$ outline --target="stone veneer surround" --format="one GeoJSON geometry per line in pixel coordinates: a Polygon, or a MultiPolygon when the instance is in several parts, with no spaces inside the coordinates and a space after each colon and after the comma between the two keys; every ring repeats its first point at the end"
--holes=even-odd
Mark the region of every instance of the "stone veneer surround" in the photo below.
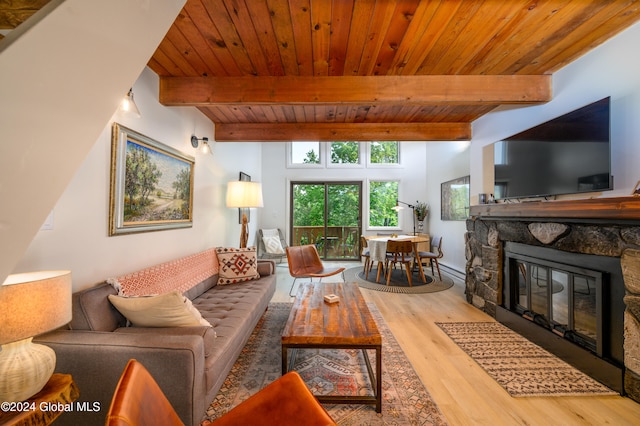
{"type": "Polygon", "coordinates": [[[634,197],[608,199],[483,205],[471,207],[471,218],[467,220],[466,247],[466,298],[469,303],[496,318],[496,307],[503,305],[503,247],[505,242],[513,242],[556,249],[562,251],[620,258],[625,287],[624,338],[624,390],[629,397],[640,402],[640,198],[634,197]]]}

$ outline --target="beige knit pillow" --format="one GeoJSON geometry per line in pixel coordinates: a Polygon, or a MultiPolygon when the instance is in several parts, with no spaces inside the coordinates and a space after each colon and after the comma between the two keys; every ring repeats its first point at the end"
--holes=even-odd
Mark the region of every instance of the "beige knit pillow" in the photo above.
{"type": "Polygon", "coordinates": [[[177,327],[200,326],[211,326],[211,324],[201,316],[200,312],[194,307],[189,299],[184,296],[178,291],[173,291],[162,295],[126,297],[114,295],[108,295],[110,301],[116,308],[133,326],[140,327],[177,327]]]}

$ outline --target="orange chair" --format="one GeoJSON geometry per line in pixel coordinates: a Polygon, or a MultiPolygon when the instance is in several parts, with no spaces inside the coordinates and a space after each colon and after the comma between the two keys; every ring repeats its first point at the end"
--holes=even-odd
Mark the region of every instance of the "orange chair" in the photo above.
{"type": "Polygon", "coordinates": [[[105,424],[109,426],[139,426],[143,425],[166,426],[175,426],[184,424],[178,416],[159,386],[145,367],[135,359],[131,359],[127,364],[116,387],[107,416],[105,424]]]}
{"type": "Polygon", "coordinates": [[[290,246],[286,248],[286,253],[288,261],[288,265],[290,274],[294,279],[288,295],[293,296],[292,292],[297,278],[308,278],[312,280],[316,277],[320,279],[334,275],[341,274],[344,282],[344,267],[325,268],[314,244],[298,246],[290,246]]]}
{"type": "MultiPolygon", "coordinates": [[[[217,426],[242,425],[264,426],[276,424],[283,426],[297,426],[301,424],[313,426],[336,425],[330,416],[315,398],[297,373],[292,371],[279,378],[213,422],[207,421],[202,422],[202,426],[213,425],[217,426]]],[[[106,426],[173,426],[184,425],[153,378],[143,365],[132,358],[126,366],[116,388],[106,419],[106,426]]]]}
{"type": "Polygon", "coordinates": [[[291,371],[273,382],[231,410],[226,414],[212,422],[210,426],[269,426],[273,425],[284,426],[314,426],[337,425],[307,387],[296,371],[291,371]]]}

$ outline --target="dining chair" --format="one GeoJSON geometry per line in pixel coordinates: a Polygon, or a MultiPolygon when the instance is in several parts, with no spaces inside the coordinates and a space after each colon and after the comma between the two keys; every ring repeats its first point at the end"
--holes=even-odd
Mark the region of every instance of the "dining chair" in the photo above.
{"type": "MultiPolygon", "coordinates": [[[[404,264],[409,285],[412,286],[412,266],[415,260],[414,255],[413,242],[409,240],[389,240],[387,243],[387,255],[385,265],[387,283],[387,287],[389,285],[394,266],[398,264],[404,264]]],[[[426,284],[426,280],[422,268],[419,268],[421,278],[426,284]]]]}
{"type": "Polygon", "coordinates": [[[286,248],[286,253],[288,261],[288,265],[290,274],[294,279],[291,288],[289,292],[289,296],[294,296],[293,291],[297,278],[308,278],[312,280],[316,277],[320,279],[340,274],[344,282],[344,267],[325,267],[314,244],[311,244],[298,246],[290,246],[286,248]]]}
{"type": "Polygon", "coordinates": [[[368,279],[368,275],[371,269],[371,261],[370,252],[367,240],[365,236],[361,236],[361,257],[364,261],[363,274],[365,274],[365,279],[368,279]]]}
{"type": "Polygon", "coordinates": [[[433,237],[431,240],[431,251],[428,252],[420,251],[417,254],[418,258],[418,262],[422,271],[422,264],[428,260],[432,271],[432,275],[434,275],[434,263],[436,268],[438,275],[440,281],[442,281],[438,260],[443,257],[442,246],[442,237],[433,237]]]}

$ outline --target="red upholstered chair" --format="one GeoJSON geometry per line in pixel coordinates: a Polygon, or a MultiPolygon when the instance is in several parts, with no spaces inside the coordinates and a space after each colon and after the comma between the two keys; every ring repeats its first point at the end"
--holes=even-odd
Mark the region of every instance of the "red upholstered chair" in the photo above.
{"type": "MultiPolygon", "coordinates": [[[[213,425],[217,426],[240,425],[265,426],[269,425],[292,426],[306,425],[313,426],[336,425],[330,416],[315,398],[296,372],[289,372],[241,403],[226,414],[212,422],[204,421],[201,426],[213,425]]],[[[116,388],[106,419],[106,426],[142,426],[146,425],[163,426],[177,426],[183,424],[158,385],[145,367],[135,359],[131,359],[125,368],[116,388]]]]}
{"type": "Polygon", "coordinates": [[[308,278],[310,279],[317,278],[321,279],[327,277],[341,274],[344,282],[344,267],[325,268],[314,244],[298,246],[291,246],[286,248],[286,252],[287,256],[290,275],[294,278],[289,294],[291,297],[295,283],[298,278],[308,278]]]}

